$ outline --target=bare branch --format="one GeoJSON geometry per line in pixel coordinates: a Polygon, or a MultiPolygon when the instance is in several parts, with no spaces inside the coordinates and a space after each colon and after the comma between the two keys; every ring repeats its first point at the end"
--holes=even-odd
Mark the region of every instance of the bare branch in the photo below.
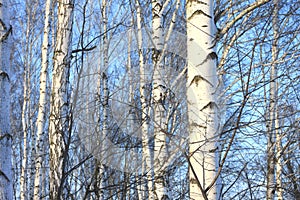
{"type": "Polygon", "coordinates": [[[0,170],[0,176],[3,176],[9,183],[10,181],[9,179],[4,172],[0,170]]]}
{"type": "Polygon", "coordinates": [[[73,50],[72,53],[76,53],[81,52],[91,51],[97,47],[98,46],[92,46],[94,47],[80,49],[73,50]]]}
{"type": "Polygon", "coordinates": [[[219,33],[220,35],[224,35],[234,24],[246,15],[251,12],[255,9],[269,2],[271,0],[259,0],[254,3],[250,5],[246,8],[239,14],[233,19],[230,22],[226,23],[226,26],[222,28],[220,32],[219,33]]]}

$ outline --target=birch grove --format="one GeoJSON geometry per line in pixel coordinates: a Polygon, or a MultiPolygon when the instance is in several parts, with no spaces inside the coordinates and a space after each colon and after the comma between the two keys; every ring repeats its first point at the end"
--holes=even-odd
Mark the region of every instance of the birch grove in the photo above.
{"type": "Polygon", "coordinates": [[[300,154],[299,135],[300,125],[299,78],[299,23],[300,5],[298,0],[240,0],[189,0],[185,2],[178,0],[125,1],[115,0],[62,0],[58,1],[46,0],[4,1],[0,2],[1,61],[0,70],[0,103],[1,107],[0,128],[0,199],[135,199],[139,200],[148,199],[158,200],[175,199],[215,200],[224,199],[287,199],[296,200],[300,198],[299,177],[300,154]]]}
{"type": "Polygon", "coordinates": [[[22,107],[22,123],[23,135],[22,164],[20,182],[20,198],[25,199],[32,198],[33,188],[33,178],[34,170],[30,166],[34,165],[35,149],[35,129],[34,127],[35,119],[31,116],[34,111],[34,106],[35,100],[32,100],[31,97],[35,92],[33,88],[34,81],[32,79],[32,74],[35,73],[36,66],[35,63],[36,59],[34,55],[36,50],[32,47],[40,41],[36,41],[38,37],[37,34],[32,33],[32,29],[38,27],[34,24],[38,19],[37,15],[39,11],[36,1],[31,3],[25,1],[26,11],[28,14],[24,21],[25,41],[24,41],[22,50],[24,53],[23,59],[24,59],[22,68],[23,74],[23,95],[24,101],[22,107]]]}

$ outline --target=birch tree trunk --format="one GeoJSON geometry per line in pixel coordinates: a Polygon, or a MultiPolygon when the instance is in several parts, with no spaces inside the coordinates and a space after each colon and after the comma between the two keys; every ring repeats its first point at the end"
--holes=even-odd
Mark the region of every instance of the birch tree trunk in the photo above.
{"type": "Polygon", "coordinates": [[[276,139],[278,132],[275,125],[278,124],[277,107],[278,96],[277,93],[277,66],[276,62],[278,55],[277,44],[278,46],[278,26],[277,22],[278,6],[278,1],[274,0],[274,9],[272,21],[273,31],[272,55],[272,64],[270,74],[270,94],[269,117],[268,134],[267,155],[267,200],[272,200],[275,198],[276,186],[276,148],[277,144],[276,139]]]}
{"type": "Polygon", "coordinates": [[[67,137],[69,130],[69,115],[68,111],[69,107],[69,96],[68,92],[71,55],[71,50],[73,14],[74,5],[73,0],[62,0],[58,2],[58,17],[54,55],[52,89],[50,112],[49,138],[50,148],[50,199],[53,200],[62,199],[63,186],[65,177],[65,159],[67,154],[67,150],[65,144],[66,143],[65,138],[67,137]]]}
{"type": "MultiPolygon", "coordinates": [[[[271,129],[270,133],[274,140],[273,142],[274,148],[272,149],[276,149],[276,153],[274,150],[274,155],[269,155],[274,157],[274,163],[269,163],[274,165],[273,167],[274,171],[271,173],[267,173],[272,177],[268,177],[269,185],[267,189],[267,199],[274,199],[275,195],[274,194],[276,189],[277,199],[279,200],[283,199],[281,176],[282,171],[281,154],[281,138],[279,130],[278,101],[278,91],[277,70],[277,66],[276,62],[278,58],[278,39],[279,35],[278,33],[279,29],[278,24],[278,0],[273,0],[273,4],[274,8],[272,21],[273,31],[272,57],[273,62],[271,68],[271,72],[270,77],[271,81],[270,86],[270,117],[271,129]],[[272,182],[274,186],[272,188],[272,182]],[[275,177],[274,176],[272,173],[274,173],[275,177]],[[275,179],[275,181],[271,180],[275,179]]],[[[272,167],[269,168],[272,169],[272,167]]]]}
{"type": "Polygon", "coordinates": [[[22,109],[22,119],[23,141],[23,148],[22,155],[23,153],[22,162],[20,182],[20,199],[23,200],[28,199],[29,192],[29,166],[28,168],[30,157],[29,149],[31,130],[30,117],[31,109],[30,111],[31,105],[30,107],[31,79],[30,75],[31,73],[31,54],[30,49],[31,42],[30,33],[32,21],[32,15],[31,8],[30,10],[27,2],[26,5],[26,9],[27,13],[26,22],[26,43],[24,49],[26,53],[24,60],[23,84],[23,100],[24,98],[22,109]]]}
{"type": "MultiPolygon", "coordinates": [[[[132,41],[133,33],[130,31],[128,35],[128,39],[127,60],[127,73],[129,78],[128,82],[129,86],[129,105],[133,106],[134,104],[135,106],[134,91],[135,91],[134,74],[133,67],[131,63],[132,62],[131,57],[132,45],[131,47],[132,41]]],[[[137,108],[132,107],[129,111],[127,125],[127,130],[128,134],[132,134],[137,130],[134,128],[138,126],[137,121],[138,118],[135,113],[137,108]]],[[[140,188],[141,186],[139,178],[139,168],[136,168],[135,171],[133,180],[129,180],[129,181],[133,181],[129,184],[132,185],[132,188],[137,197],[137,200],[141,200],[142,198],[142,191],[140,188]]],[[[129,200],[131,195],[130,191],[132,189],[131,188],[130,186],[128,193],[127,191],[128,197],[129,200]]],[[[130,24],[132,27],[133,23],[131,20],[130,24]]],[[[130,164],[130,160],[129,160],[128,161],[129,166],[130,164]]],[[[131,157],[128,158],[131,159],[133,158],[131,157]]]]}
{"type": "Polygon", "coordinates": [[[147,176],[146,180],[141,181],[143,185],[141,190],[144,191],[143,199],[154,199],[154,195],[153,190],[154,190],[152,178],[152,168],[151,153],[148,141],[149,141],[149,98],[150,94],[147,88],[146,78],[147,76],[145,71],[143,49],[142,42],[143,33],[142,35],[142,19],[141,6],[138,0],[136,0],[137,22],[137,27],[138,31],[137,35],[137,39],[139,58],[139,62],[140,84],[139,89],[140,93],[141,109],[142,115],[141,113],[142,123],[142,177],[147,176]]]}
{"type": "Polygon", "coordinates": [[[40,87],[39,106],[36,125],[37,127],[37,147],[36,152],[35,169],[34,192],[34,200],[39,200],[42,195],[42,188],[44,180],[43,179],[43,174],[45,171],[41,169],[44,165],[42,160],[46,158],[43,156],[44,152],[44,145],[46,121],[47,91],[47,83],[48,67],[49,45],[49,35],[51,23],[51,17],[50,19],[51,12],[52,0],[47,0],[45,8],[45,18],[44,31],[42,47],[42,62],[41,60],[42,65],[40,75],[40,87]]]}
{"type": "Polygon", "coordinates": [[[163,26],[163,1],[159,0],[152,0],[152,11],[153,19],[152,24],[153,34],[152,38],[154,46],[153,55],[153,83],[152,98],[154,109],[154,186],[155,198],[159,200],[162,199],[168,198],[167,189],[165,181],[165,177],[164,166],[167,154],[166,147],[166,138],[165,131],[168,129],[164,126],[166,125],[166,120],[165,89],[164,78],[163,54],[164,43],[163,26]]]}
{"type": "Polygon", "coordinates": [[[20,186],[20,199],[23,200],[27,199],[28,191],[28,178],[29,180],[28,173],[28,166],[29,158],[28,154],[29,148],[29,138],[30,140],[29,133],[29,128],[30,124],[29,119],[30,117],[28,113],[30,113],[29,107],[29,101],[30,97],[29,96],[30,84],[30,80],[29,76],[30,72],[28,62],[25,64],[24,71],[24,83],[23,90],[24,90],[23,94],[24,102],[23,100],[22,113],[22,118],[23,138],[23,150],[22,155],[23,153],[21,169],[20,186]]]}
{"type": "Polygon", "coordinates": [[[268,132],[267,153],[267,192],[266,199],[269,200],[273,200],[275,196],[275,149],[276,145],[275,124],[275,112],[276,114],[275,108],[275,104],[276,98],[275,100],[276,93],[275,95],[276,90],[275,81],[274,67],[273,65],[270,74],[270,81],[271,79],[270,86],[270,96],[269,117],[269,121],[266,123],[269,123],[268,128],[268,132]]]}
{"type": "Polygon", "coordinates": [[[213,13],[213,0],[205,0],[201,1],[188,0],[186,8],[187,24],[187,31],[188,71],[187,92],[189,127],[189,157],[190,169],[189,173],[190,179],[190,199],[198,200],[203,199],[219,199],[219,189],[217,185],[218,181],[210,188],[206,188],[215,179],[218,162],[217,158],[218,150],[218,130],[219,126],[218,115],[218,104],[217,99],[218,81],[216,65],[215,39],[216,34],[216,30],[213,13]]]}
{"type": "MultiPolygon", "coordinates": [[[[107,193],[105,187],[108,180],[104,180],[106,179],[105,174],[105,167],[102,162],[105,158],[106,149],[107,151],[106,145],[104,141],[108,134],[109,129],[108,131],[109,126],[108,124],[109,104],[108,106],[109,101],[109,97],[108,78],[107,74],[108,62],[108,35],[107,30],[108,18],[107,13],[108,15],[108,2],[107,0],[103,0],[102,2],[101,9],[103,28],[103,66],[102,71],[100,67],[100,70],[99,79],[102,84],[103,93],[103,97],[101,100],[101,86],[99,89],[99,100],[103,107],[103,124],[102,133],[100,133],[101,142],[100,146],[100,152],[102,160],[101,159],[99,163],[98,161],[99,167],[99,179],[100,183],[99,187],[100,191],[100,199],[103,200],[107,198],[107,193]]],[[[99,122],[101,121],[100,118],[101,113],[99,113],[99,122]]],[[[101,131],[101,129],[98,130],[101,131]]]]}
{"type": "Polygon", "coordinates": [[[1,56],[0,69],[0,107],[1,111],[0,118],[0,177],[0,199],[11,200],[13,199],[13,184],[12,165],[11,161],[12,155],[12,137],[10,123],[10,76],[9,78],[10,70],[10,39],[12,28],[9,23],[10,18],[9,15],[9,8],[8,1],[2,0],[0,8],[0,17],[1,21],[0,28],[0,52],[1,56]]]}
{"type": "MultiPolygon", "coordinates": [[[[283,200],[283,194],[282,175],[283,170],[282,166],[283,164],[282,159],[282,155],[283,153],[281,145],[282,137],[279,130],[280,124],[279,126],[279,121],[278,108],[276,108],[275,119],[276,138],[276,173],[276,188],[277,200],[283,200]]],[[[277,105],[278,107],[278,104],[277,105]]]]}

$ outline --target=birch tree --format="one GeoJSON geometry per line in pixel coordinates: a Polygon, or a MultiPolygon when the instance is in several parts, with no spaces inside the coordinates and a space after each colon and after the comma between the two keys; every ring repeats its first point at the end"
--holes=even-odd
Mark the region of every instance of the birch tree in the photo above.
{"type": "Polygon", "coordinates": [[[72,33],[73,15],[74,4],[73,0],[63,0],[58,2],[58,16],[55,45],[53,63],[53,72],[52,89],[50,111],[49,139],[50,149],[50,200],[58,199],[62,199],[62,195],[65,176],[67,152],[66,139],[70,130],[69,123],[69,79],[71,56],[72,33]]]}
{"type": "MultiPolygon", "coordinates": [[[[279,117],[278,104],[279,99],[278,98],[278,89],[279,85],[278,80],[277,64],[278,56],[278,48],[279,26],[278,21],[279,1],[275,0],[273,2],[274,9],[272,19],[273,34],[272,53],[272,60],[273,60],[270,78],[271,80],[270,97],[271,105],[270,103],[271,113],[270,111],[271,119],[271,131],[274,131],[276,144],[275,142],[276,151],[274,156],[275,162],[275,180],[276,182],[275,187],[276,191],[277,199],[279,200],[283,200],[283,194],[282,175],[283,169],[281,160],[282,160],[281,156],[282,152],[281,143],[282,137],[280,133],[279,117]]],[[[267,197],[272,198],[273,193],[271,193],[272,188],[270,186],[267,190],[267,197]]],[[[268,177],[269,181],[271,178],[268,177]]]]}
{"type": "Polygon", "coordinates": [[[155,186],[154,190],[156,199],[168,198],[167,191],[164,174],[165,174],[164,169],[163,169],[167,154],[166,149],[166,135],[165,131],[167,130],[166,125],[166,116],[165,101],[166,87],[164,82],[166,81],[164,75],[165,75],[163,63],[164,34],[163,25],[163,16],[164,10],[166,6],[163,1],[159,0],[152,0],[152,14],[153,44],[154,45],[153,52],[152,60],[153,64],[153,79],[152,100],[154,112],[154,182],[155,186]]]}
{"type": "MultiPolygon", "coordinates": [[[[286,67],[278,67],[284,65],[292,56],[289,59],[284,56],[287,54],[293,55],[294,50],[290,49],[292,42],[282,42],[286,37],[290,37],[294,38],[296,31],[294,31],[294,26],[286,25],[291,21],[288,19],[289,13],[287,8],[282,8],[277,18],[277,34],[274,32],[276,27],[274,16],[276,15],[275,8],[270,4],[258,9],[244,17],[233,30],[228,32],[225,37],[238,37],[236,41],[229,44],[235,44],[229,51],[235,52],[227,58],[225,71],[230,75],[229,79],[233,78],[232,69],[240,69],[240,77],[249,77],[251,81],[248,84],[247,78],[243,78],[242,87],[237,87],[237,91],[242,88],[243,94],[247,94],[248,101],[244,112],[242,113],[243,123],[237,126],[239,130],[236,139],[236,147],[231,151],[235,161],[243,164],[234,166],[234,171],[228,168],[221,174],[228,180],[223,183],[229,182],[236,178],[227,178],[227,170],[229,169],[229,173],[236,173],[237,181],[232,186],[237,188],[237,194],[223,197],[241,198],[243,196],[249,196],[249,198],[266,198],[267,194],[266,185],[257,188],[258,183],[267,182],[268,176],[272,179],[273,183],[267,185],[270,198],[279,198],[279,193],[274,192],[280,188],[285,190],[285,186],[281,187],[278,179],[274,180],[275,170],[271,176],[267,173],[267,165],[270,165],[269,161],[273,161],[273,169],[280,170],[279,166],[284,167],[285,164],[281,164],[275,163],[285,155],[283,150],[285,145],[281,147],[280,143],[285,140],[286,128],[284,131],[284,124],[279,125],[277,119],[283,119],[284,117],[277,114],[278,110],[277,105],[281,100],[283,94],[287,89],[281,88],[290,83],[285,79],[285,75],[290,76],[294,73],[286,72],[286,67]],[[264,159],[270,152],[266,152],[265,143],[271,131],[273,144],[269,147],[274,148],[271,159],[264,159]],[[266,130],[258,127],[260,126],[264,127],[266,123],[270,126],[266,130]],[[259,118],[254,117],[260,114],[261,109],[265,110],[259,118]],[[237,153],[242,146],[244,153],[237,153]],[[265,86],[265,94],[259,89],[265,86]],[[263,139],[259,139],[261,133],[265,133],[263,139]],[[263,170],[257,173],[257,167],[261,167],[263,170]],[[259,129],[255,134],[251,132],[257,128],[259,129]],[[241,180],[245,182],[246,187],[242,186],[241,180]],[[278,97],[278,86],[281,86],[280,92],[278,97]],[[289,31],[285,32],[285,27],[289,27],[289,31]],[[249,64],[255,67],[247,69],[249,64]],[[245,110],[252,110],[251,114],[245,110]],[[246,158],[238,154],[242,155],[247,154],[246,158]],[[293,32],[292,36],[286,36],[293,32]],[[263,75],[260,71],[265,71],[263,75]],[[247,87],[249,92],[245,92],[247,87]],[[247,18],[252,21],[248,22],[247,18]],[[263,100],[264,104],[260,104],[263,100]],[[243,36],[240,36],[241,32],[243,36]],[[266,42],[267,40],[272,42],[266,42]]],[[[229,167],[235,162],[227,162],[229,167]]],[[[233,101],[238,102],[236,98],[240,98],[236,96],[233,101]]],[[[228,194],[228,188],[223,192],[228,194]]],[[[224,44],[219,45],[225,49],[224,44]]],[[[237,104],[232,103],[231,107],[237,104]]],[[[288,64],[288,66],[293,66],[293,64],[288,64]]],[[[285,4],[278,5],[282,6],[287,5],[285,4]]],[[[223,40],[224,43],[230,43],[223,40]]],[[[233,93],[228,95],[234,95],[233,93]]]]}
{"type": "MultiPolygon", "coordinates": [[[[276,179],[278,172],[281,166],[277,165],[277,169],[276,169],[277,159],[279,162],[280,158],[276,158],[277,153],[275,152],[279,149],[275,148],[281,146],[276,144],[280,141],[276,141],[276,139],[279,139],[278,134],[279,134],[277,105],[278,100],[277,81],[277,64],[276,64],[278,56],[278,47],[277,49],[278,41],[278,24],[277,20],[278,14],[278,1],[274,0],[274,9],[272,19],[273,34],[272,53],[272,64],[270,74],[270,95],[269,116],[268,137],[267,158],[268,156],[267,165],[267,196],[266,194],[268,200],[272,200],[275,198],[275,194],[277,186],[276,185],[277,181],[281,181],[276,179]]],[[[279,190],[279,195],[282,196],[280,189],[279,190]]],[[[279,184],[278,187],[282,187],[279,184]]],[[[280,179],[280,176],[277,177],[280,179]]]]}
{"type": "Polygon", "coordinates": [[[213,4],[213,0],[206,0],[201,2],[190,0],[186,4],[187,30],[188,69],[187,92],[189,127],[189,140],[190,186],[190,199],[219,199],[220,188],[215,184],[209,187],[215,177],[218,164],[218,131],[219,125],[218,116],[218,107],[217,94],[218,86],[217,65],[216,61],[217,57],[215,50],[216,27],[214,21],[213,4]]]}
{"type": "Polygon", "coordinates": [[[35,128],[34,130],[35,116],[33,115],[35,108],[35,88],[34,88],[36,63],[40,58],[36,57],[34,45],[38,45],[40,41],[38,39],[37,32],[33,31],[35,29],[39,29],[38,19],[39,11],[39,4],[35,1],[26,1],[24,5],[27,13],[23,27],[24,25],[25,36],[24,45],[22,45],[23,57],[23,97],[22,116],[23,138],[23,147],[21,150],[23,156],[22,159],[22,164],[20,182],[20,196],[21,200],[33,198],[32,197],[34,185],[33,181],[34,177],[34,169],[29,166],[34,165],[35,141],[35,128]]]}
{"type": "MultiPolygon", "coordinates": [[[[153,67],[153,79],[152,98],[154,129],[154,190],[156,199],[170,199],[169,189],[167,185],[168,156],[167,151],[167,141],[168,127],[176,124],[170,125],[170,121],[174,123],[174,121],[170,120],[173,116],[175,118],[173,111],[173,106],[176,107],[175,99],[171,104],[170,98],[179,98],[171,95],[173,88],[168,88],[176,82],[172,83],[174,75],[167,71],[173,71],[169,68],[175,68],[175,66],[166,66],[166,60],[171,60],[167,55],[168,51],[167,50],[173,30],[176,21],[178,9],[180,5],[180,1],[174,1],[175,8],[172,15],[170,17],[170,24],[168,28],[164,27],[164,21],[166,21],[165,13],[167,13],[167,9],[170,5],[172,1],[152,0],[152,37],[153,47],[152,57],[153,67]]],[[[180,93],[175,95],[181,95],[180,93]]]]}
{"type": "Polygon", "coordinates": [[[10,6],[8,1],[2,0],[0,8],[0,36],[1,34],[0,43],[1,54],[0,75],[0,106],[1,110],[0,119],[0,178],[0,199],[13,200],[13,182],[12,165],[11,161],[12,157],[12,136],[10,124],[10,61],[10,40],[12,29],[12,27],[9,23],[10,18],[9,14],[9,10],[10,6]]]}
{"type": "Polygon", "coordinates": [[[47,0],[45,7],[45,19],[43,40],[42,47],[42,64],[40,76],[40,88],[39,105],[36,125],[37,129],[36,136],[37,134],[37,146],[36,153],[35,168],[34,191],[34,199],[37,200],[42,196],[42,187],[45,180],[43,180],[44,177],[42,167],[44,166],[43,159],[45,159],[44,152],[44,146],[45,134],[46,122],[47,90],[47,86],[48,66],[49,60],[48,62],[49,52],[49,34],[51,23],[51,15],[50,17],[51,12],[52,0],[47,0]]]}
{"type": "Polygon", "coordinates": [[[101,121],[101,114],[103,117],[103,124],[102,122],[103,128],[98,129],[100,136],[100,156],[101,160],[96,162],[98,170],[98,180],[99,184],[98,187],[100,191],[99,198],[103,199],[107,198],[107,193],[105,188],[105,184],[106,184],[108,180],[104,180],[108,177],[105,177],[106,173],[105,166],[102,162],[107,158],[104,157],[107,146],[104,141],[108,135],[109,131],[109,97],[108,74],[108,36],[107,29],[108,23],[108,9],[109,3],[107,0],[103,0],[101,6],[101,11],[104,35],[103,36],[103,65],[99,67],[99,73],[98,80],[99,84],[98,91],[98,95],[99,105],[103,104],[102,105],[103,109],[102,108],[103,113],[102,114],[99,106],[98,111],[98,127],[100,127],[101,121]],[[101,94],[103,88],[103,97],[101,94]]]}
{"type": "Polygon", "coordinates": [[[142,175],[148,178],[141,183],[143,184],[142,191],[144,191],[143,198],[154,199],[154,194],[153,192],[154,188],[152,178],[152,165],[153,163],[151,159],[151,153],[149,145],[149,92],[147,86],[147,74],[145,68],[145,64],[143,52],[143,46],[142,41],[143,43],[142,22],[142,13],[140,1],[136,0],[135,2],[137,19],[136,18],[137,28],[137,38],[139,66],[140,84],[139,88],[141,105],[141,113],[142,111],[141,117],[142,123],[141,127],[142,133],[142,175]],[[148,195],[147,193],[148,190],[148,195]]]}
{"type": "MultiPolygon", "coordinates": [[[[218,143],[219,138],[220,120],[219,112],[221,107],[218,98],[219,88],[222,84],[217,75],[217,54],[215,50],[217,42],[224,37],[228,36],[231,29],[242,20],[248,21],[247,19],[255,9],[267,3],[270,0],[259,0],[245,6],[243,10],[233,9],[233,5],[240,5],[230,1],[229,7],[216,10],[216,17],[214,16],[213,7],[214,0],[200,2],[196,1],[188,1],[186,6],[187,24],[188,73],[187,92],[190,143],[189,147],[190,167],[190,198],[195,199],[203,198],[204,199],[218,199],[220,194],[219,181],[219,176],[236,135],[236,130],[232,135],[228,145],[222,158],[219,163],[219,157],[218,152],[220,151],[218,143]],[[220,20],[220,28],[216,29],[215,22],[220,20]]],[[[221,58],[221,65],[224,64],[223,58],[226,57],[229,49],[236,40],[240,33],[236,31],[227,46],[223,46],[224,53],[221,58]]],[[[243,112],[243,108],[248,100],[245,96],[238,115],[241,116],[243,112]]],[[[249,86],[250,74],[245,89],[248,96],[249,86]]],[[[240,117],[239,116],[236,125],[239,126],[240,117]]],[[[221,1],[216,1],[219,5],[221,1]]]]}

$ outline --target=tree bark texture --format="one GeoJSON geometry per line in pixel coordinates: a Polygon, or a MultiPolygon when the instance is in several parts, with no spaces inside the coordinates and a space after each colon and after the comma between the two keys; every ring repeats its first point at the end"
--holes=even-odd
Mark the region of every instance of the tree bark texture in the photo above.
{"type": "Polygon", "coordinates": [[[13,199],[13,186],[12,165],[11,161],[12,155],[12,136],[10,124],[10,61],[10,40],[12,29],[9,23],[10,18],[9,15],[9,1],[5,0],[2,0],[0,8],[0,21],[1,19],[0,28],[0,90],[0,107],[1,111],[0,118],[0,199],[11,200],[13,199]]]}
{"type": "Polygon", "coordinates": [[[43,180],[44,175],[42,174],[46,171],[42,170],[43,165],[44,167],[43,161],[45,158],[44,149],[45,141],[44,143],[45,137],[46,118],[47,98],[47,86],[48,66],[49,60],[48,62],[49,52],[49,35],[51,24],[51,12],[52,0],[46,0],[45,11],[44,31],[42,47],[42,62],[41,60],[42,65],[40,75],[40,80],[39,105],[36,125],[37,127],[37,140],[36,138],[37,145],[35,163],[35,169],[34,192],[34,200],[38,200],[42,196],[42,192],[43,184],[45,180],[43,180]]]}
{"type": "Polygon", "coordinates": [[[217,57],[215,50],[216,34],[216,30],[213,13],[213,0],[205,0],[201,1],[189,0],[186,6],[187,28],[188,75],[187,86],[188,115],[189,121],[189,149],[190,169],[189,173],[190,181],[190,199],[196,200],[205,199],[218,199],[219,195],[218,180],[212,187],[208,188],[211,182],[215,179],[218,163],[218,131],[219,127],[218,114],[218,105],[217,96],[218,88],[217,65],[216,61],[217,57]]]}
{"type": "Polygon", "coordinates": [[[74,4],[73,0],[62,0],[58,2],[58,16],[53,63],[53,72],[52,89],[50,111],[49,139],[50,149],[50,199],[53,200],[62,199],[63,186],[65,177],[65,163],[67,155],[66,143],[67,143],[66,139],[68,135],[69,131],[69,93],[68,93],[71,56],[72,29],[74,4]]]}

